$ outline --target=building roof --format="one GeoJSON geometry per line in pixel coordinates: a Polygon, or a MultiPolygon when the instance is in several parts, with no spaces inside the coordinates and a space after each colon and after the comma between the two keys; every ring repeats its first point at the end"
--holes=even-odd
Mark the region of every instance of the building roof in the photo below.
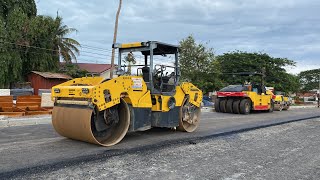
{"type": "Polygon", "coordinates": [[[32,73],[34,73],[39,75],[45,78],[52,79],[68,79],[66,80],[71,79],[73,78],[71,76],[59,73],[45,72],[32,71],[32,73]]]}
{"type": "Polygon", "coordinates": [[[90,73],[99,73],[99,74],[104,72],[110,69],[111,68],[111,64],[100,64],[84,63],[76,63],[81,70],[85,70],[89,72],[90,73]]]}

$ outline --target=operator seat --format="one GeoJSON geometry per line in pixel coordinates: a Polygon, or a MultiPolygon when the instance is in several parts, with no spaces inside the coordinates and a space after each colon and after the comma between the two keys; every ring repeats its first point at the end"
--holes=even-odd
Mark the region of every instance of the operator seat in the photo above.
{"type": "Polygon", "coordinates": [[[149,76],[150,74],[150,68],[148,67],[143,67],[142,70],[143,80],[146,82],[150,82],[149,76]]]}

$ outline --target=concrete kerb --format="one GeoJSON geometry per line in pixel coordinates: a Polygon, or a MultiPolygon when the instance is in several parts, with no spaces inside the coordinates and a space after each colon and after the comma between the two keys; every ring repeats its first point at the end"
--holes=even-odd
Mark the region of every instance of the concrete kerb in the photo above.
{"type": "MultiPolygon", "coordinates": [[[[317,106],[290,106],[290,109],[296,109],[311,108],[317,108],[317,106]]],[[[214,107],[201,107],[201,112],[215,112],[214,107]]]]}
{"type": "Polygon", "coordinates": [[[13,118],[2,116],[0,118],[0,128],[2,128],[14,126],[25,126],[32,125],[43,124],[47,124],[51,123],[51,115],[42,115],[44,116],[39,116],[25,117],[21,117],[13,118]]]}
{"type": "Polygon", "coordinates": [[[313,106],[308,105],[310,106],[290,106],[290,109],[294,109],[305,108],[319,108],[316,106],[311,105],[313,106]]]}
{"type": "Polygon", "coordinates": [[[212,107],[201,107],[201,112],[214,112],[214,108],[212,107]]]}

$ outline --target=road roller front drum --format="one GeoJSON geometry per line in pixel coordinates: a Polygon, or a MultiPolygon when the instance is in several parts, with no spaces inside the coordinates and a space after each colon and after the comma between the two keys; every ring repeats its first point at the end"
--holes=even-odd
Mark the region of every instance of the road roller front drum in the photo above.
{"type": "Polygon", "coordinates": [[[130,115],[129,108],[126,102],[122,98],[119,104],[104,111],[100,112],[94,109],[88,107],[84,108],[79,106],[75,107],[70,106],[68,107],[59,106],[55,106],[53,110],[52,122],[55,129],[59,134],[65,137],[78,140],[96,144],[104,146],[111,146],[116,144],[122,140],[126,134],[129,128],[130,122],[130,115]]]}

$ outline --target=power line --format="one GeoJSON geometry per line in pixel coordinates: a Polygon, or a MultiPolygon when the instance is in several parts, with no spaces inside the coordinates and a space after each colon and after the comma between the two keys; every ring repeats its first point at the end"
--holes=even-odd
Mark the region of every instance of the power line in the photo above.
{"type": "MultiPolygon", "coordinates": [[[[37,49],[42,50],[54,52],[63,52],[68,53],[64,51],[55,50],[53,49],[43,48],[35,46],[26,45],[14,43],[6,42],[1,42],[0,40],[0,43],[5,44],[9,44],[25,47],[37,49]]],[[[82,56],[96,58],[102,58],[111,57],[111,55],[95,53],[84,51],[83,51],[77,56],[82,56]],[[87,55],[89,54],[98,55],[98,56],[87,55]],[[87,54],[82,54],[84,53],[89,53],[87,54]],[[103,57],[100,57],[101,56],[103,57]]]]}
{"type": "MultiPolygon", "coordinates": [[[[83,47],[89,49],[94,49],[104,51],[109,52],[113,51],[111,49],[107,49],[100,47],[89,45],[81,43],[80,42],[80,47],[83,47]]],[[[39,40],[46,42],[51,42],[52,40],[52,39],[36,38],[39,40]]],[[[8,37],[0,36],[0,40],[2,37],[2,39],[6,39],[8,37]]],[[[0,41],[1,43],[1,39],[0,41]]]]}
{"type": "MultiPolygon", "coordinates": [[[[55,52],[63,52],[67,53],[68,52],[62,51],[51,49],[34,46],[26,45],[15,43],[10,42],[0,41],[0,43],[5,44],[9,44],[14,45],[31,48],[48,51],[55,52]]],[[[106,54],[94,53],[85,51],[81,51],[80,57],[82,56],[96,58],[101,59],[99,58],[111,57],[111,55],[110,54],[106,54]],[[95,55],[99,55],[97,56],[92,56],[91,54],[95,55]],[[84,53],[89,53],[87,54],[82,54],[84,53]],[[98,56],[104,56],[102,57],[98,57],[98,56]],[[89,54],[91,55],[88,55],[89,54]]],[[[173,61],[172,58],[172,57],[165,58],[163,57],[157,57],[157,56],[153,58],[155,60],[153,61],[164,62],[169,62],[173,61]]],[[[137,61],[144,61],[144,56],[136,54],[134,54],[134,57],[138,57],[137,61]]],[[[49,55],[56,56],[60,57],[60,55],[51,54],[49,55]]],[[[47,54],[49,54],[50,53],[45,53],[47,54]]],[[[115,57],[118,58],[118,56],[115,57]]],[[[13,48],[16,49],[18,48],[13,48]]],[[[40,54],[42,53],[37,53],[40,54]]],[[[33,51],[32,53],[34,53],[33,51]]],[[[42,52],[44,53],[46,52],[42,52]]]]}
{"type": "MultiPolygon", "coordinates": [[[[31,48],[39,49],[49,51],[56,52],[60,52],[69,53],[65,51],[51,49],[39,47],[36,46],[26,45],[15,43],[10,42],[0,41],[0,43],[9,44],[20,46],[31,48]]],[[[86,51],[81,51],[85,53],[97,55],[107,56],[109,55],[103,54],[90,52],[86,51]]]]}
{"type": "MultiPolygon", "coordinates": [[[[15,45],[20,46],[31,48],[39,49],[48,51],[57,52],[63,52],[67,53],[66,51],[62,51],[53,49],[44,48],[36,46],[28,45],[19,44],[17,43],[4,41],[0,41],[0,43],[15,45]]],[[[97,58],[101,58],[103,57],[99,57],[83,54],[84,53],[95,55],[106,57],[111,57],[111,54],[104,54],[93,52],[86,51],[82,50],[80,50],[80,55],[78,56],[83,56],[97,58]]],[[[109,50],[92,46],[86,45],[81,45],[80,49],[81,48],[94,49],[99,49],[103,50],[107,52],[111,52],[111,50],[109,50]],[[87,46],[89,47],[86,47],[87,46]]],[[[143,57],[145,56],[134,53],[134,57],[139,57],[143,59],[145,58],[143,57]]],[[[157,56],[154,57],[154,58],[155,59],[157,56]]],[[[170,59],[173,57],[169,57],[170,59]]],[[[165,61],[168,61],[166,60],[162,59],[165,61]]]]}
{"type": "MultiPolygon", "coordinates": [[[[34,52],[28,51],[28,53],[37,54],[44,55],[42,54],[47,54],[51,56],[60,57],[60,55],[53,54],[44,52],[39,53],[41,52],[34,52]]],[[[10,48],[13,50],[17,50],[21,52],[26,52],[24,50],[15,48],[10,48]]],[[[96,59],[91,61],[95,61],[104,62],[105,60],[100,59],[96,59]]],[[[89,61],[91,60],[78,59],[77,57],[77,62],[78,60],[81,61],[89,61]]]]}
{"type": "Polygon", "coordinates": [[[112,52],[112,50],[110,50],[102,48],[91,46],[81,44],[81,47],[87,48],[88,49],[97,50],[109,52],[112,52]]]}

